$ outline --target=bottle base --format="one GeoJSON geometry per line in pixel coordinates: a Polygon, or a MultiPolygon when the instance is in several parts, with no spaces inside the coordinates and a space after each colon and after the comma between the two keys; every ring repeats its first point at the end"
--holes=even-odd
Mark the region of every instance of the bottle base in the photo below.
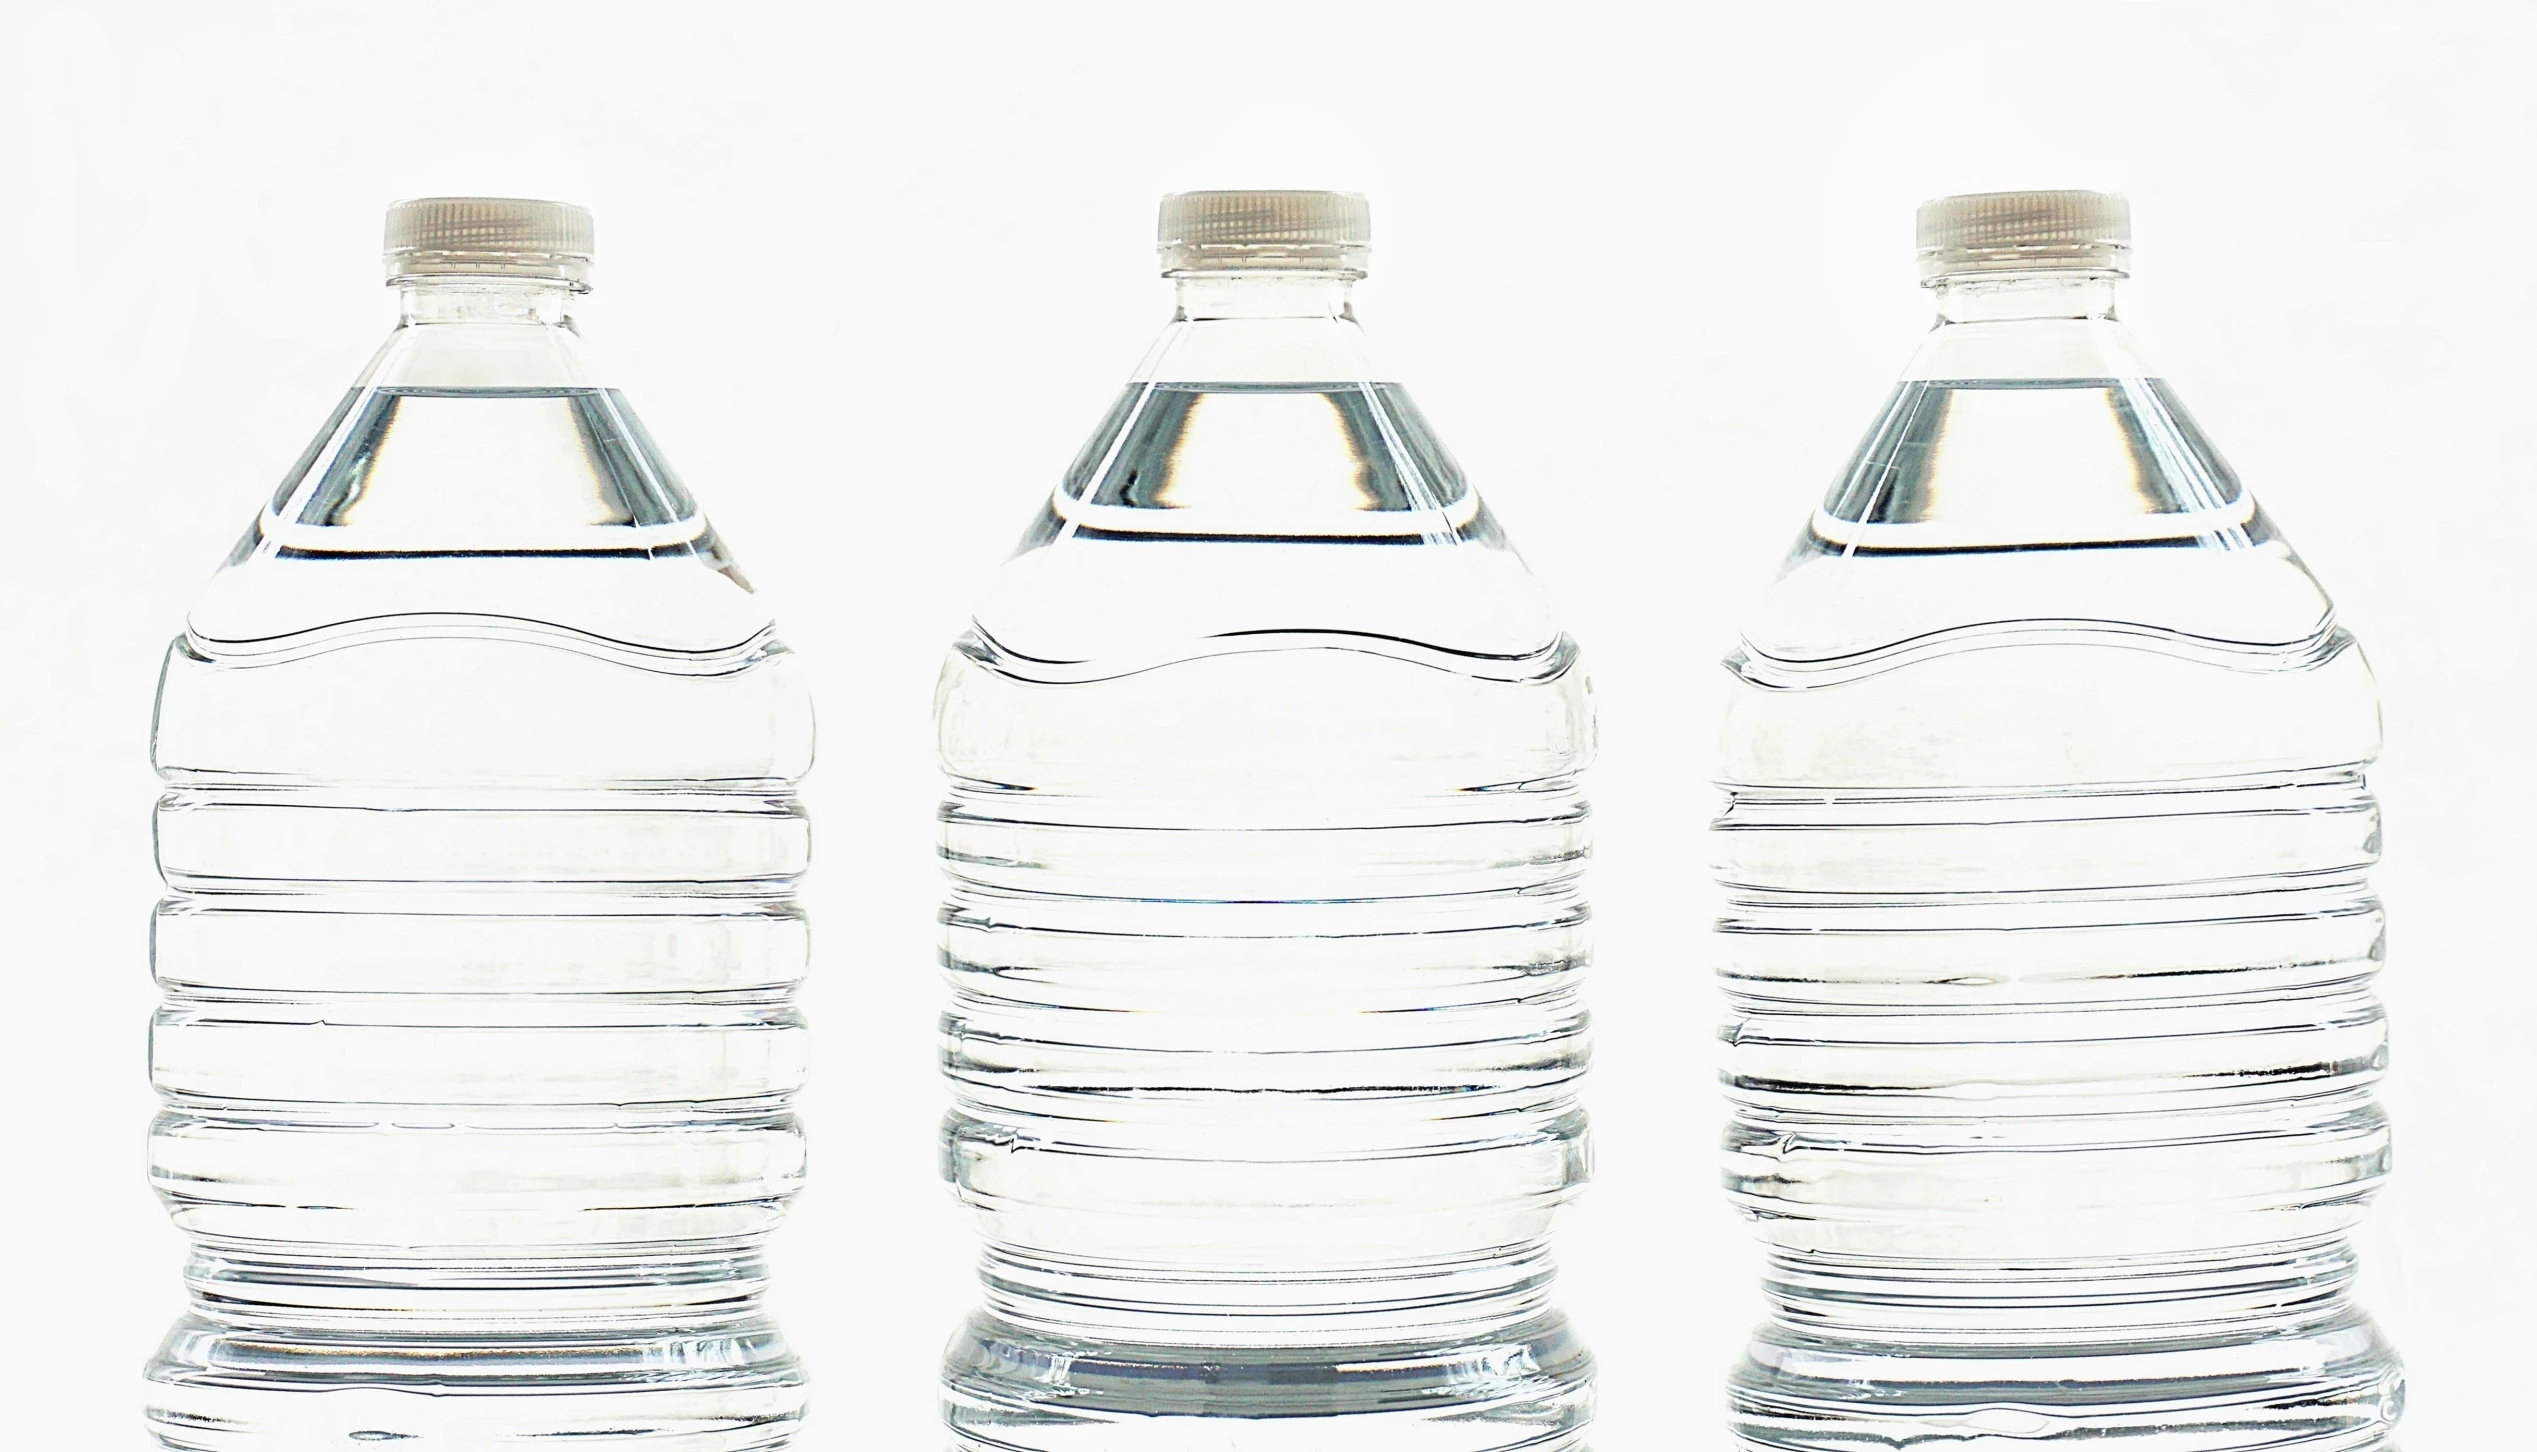
{"type": "Polygon", "coordinates": [[[963,1326],[946,1352],[943,1412],[958,1452],[1521,1452],[1582,1452],[1593,1396],[1593,1359],[1557,1312],[1449,1343],[1253,1346],[1128,1344],[1086,1341],[1030,1329],[984,1312],[963,1326]]]}
{"type": "Polygon", "coordinates": [[[516,1452],[565,1444],[583,1452],[771,1452],[791,1445],[807,1400],[800,1368],[772,1326],[762,1322],[699,1332],[625,1336],[385,1337],[265,1331],[190,1317],[176,1326],[149,1367],[149,1429],[167,1452],[348,1452],[385,1443],[419,1452],[516,1452]]]}
{"type": "Polygon", "coordinates": [[[2352,1312],[2264,1336],[2125,1343],[1896,1345],[1765,1326],[1730,1381],[1730,1417],[1738,1452],[1870,1452],[1874,1449],[1942,1446],[1967,1452],[2123,1449],[2127,1452],[2389,1452],[2403,1400],[2402,1366],[2366,1317],[2352,1312]]]}

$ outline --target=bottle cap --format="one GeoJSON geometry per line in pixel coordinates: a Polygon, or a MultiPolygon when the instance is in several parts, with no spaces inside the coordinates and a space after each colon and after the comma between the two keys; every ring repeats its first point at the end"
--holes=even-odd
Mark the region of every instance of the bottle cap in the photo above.
{"type": "Polygon", "coordinates": [[[587,290],[595,231],[589,210],[558,201],[479,197],[436,197],[398,201],[389,208],[386,219],[385,260],[390,282],[417,276],[480,275],[554,279],[587,290]]]}
{"type": "Polygon", "coordinates": [[[1254,268],[1343,272],[1363,276],[1371,250],[1370,210],[1366,198],[1358,193],[1310,190],[1210,190],[1168,194],[1161,201],[1158,223],[1158,246],[1165,274],[1254,268]]]}
{"type": "Polygon", "coordinates": [[[1917,252],[1922,283],[1970,274],[2067,270],[2127,274],[2130,245],[2130,219],[2127,199],[2118,194],[2081,190],[2047,190],[1966,194],[1925,201],[1917,211],[1917,252]]]}

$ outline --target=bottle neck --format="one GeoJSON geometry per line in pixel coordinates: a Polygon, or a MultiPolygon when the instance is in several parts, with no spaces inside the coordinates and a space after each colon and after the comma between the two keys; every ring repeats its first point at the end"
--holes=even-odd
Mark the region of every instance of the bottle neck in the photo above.
{"type": "Polygon", "coordinates": [[[1352,271],[1253,268],[1191,271],[1172,274],[1177,294],[1176,313],[1135,374],[1133,382],[1195,382],[1321,385],[1386,381],[1375,372],[1352,307],[1351,289],[1360,274],[1352,271]]]}
{"type": "Polygon", "coordinates": [[[2053,271],[2049,272],[1970,274],[1939,278],[1931,287],[1941,324],[2004,322],[2044,319],[2114,319],[2119,273],[2053,271]]]}
{"type": "Polygon", "coordinates": [[[2046,272],[1969,274],[1939,278],[1931,288],[1939,317],[1904,374],[1906,380],[2014,380],[2037,381],[2154,377],[2155,371],[2116,314],[2118,273],[2097,271],[2050,271],[2046,272]]]}
{"type": "Polygon", "coordinates": [[[572,313],[578,290],[572,284],[551,278],[471,275],[413,277],[398,279],[400,321],[365,377],[367,387],[567,389],[595,386],[572,313]]]}
{"type": "Polygon", "coordinates": [[[1322,318],[1353,321],[1352,292],[1358,273],[1271,269],[1241,270],[1191,271],[1174,274],[1178,321],[1261,320],[1322,318]]]}
{"type": "Polygon", "coordinates": [[[572,327],[571,309],[578,292],[571,284],[548,278],[522,278],[469,274],[405,277],[397,280],[401,323],[409,325],[450,324],[509,324],[529,326],[572,327]]]}

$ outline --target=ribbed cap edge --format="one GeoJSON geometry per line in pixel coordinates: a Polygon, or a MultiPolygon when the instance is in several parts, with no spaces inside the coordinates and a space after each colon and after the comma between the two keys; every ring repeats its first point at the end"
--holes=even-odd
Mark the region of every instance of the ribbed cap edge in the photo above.
{"type": "Polygon", "coordinates": [[[2131,235],[2128,201],[2119,194],[2082,190],[2045,190],[1965,194],[1934,199],[1919,206],[1916,219],[1916,247],[1922,281],[1983,272],[2085,270],[2124,274],[2128,269],[2131,235]]]}
{"type": "Polygon", "coordinates": [[[479,197],[434,197],[397,201],[387,210],[384,259],[390,281],[413,276],[478,274],[553,279],[586,288],[593,256],[594,226],[591,212],[575,204],[547,200],[479,197]]]}
{"type": "Polygon", "coordinates": [[[1370,207],[1364,195],[1350,192],[1307,190],[1209,190],[1174,193],[1161,198],[1156,239],[1166,273],[1254,267],[1364,272],[1371,253],[1370,207]]]}

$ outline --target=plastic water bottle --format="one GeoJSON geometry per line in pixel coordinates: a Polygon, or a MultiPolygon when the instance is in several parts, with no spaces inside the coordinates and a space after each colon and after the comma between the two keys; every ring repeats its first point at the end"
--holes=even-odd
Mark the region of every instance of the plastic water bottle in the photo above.
{"type": "Polygon", "coordinates": [[[387,257],[403,320],[203,594],[167,658],[157,713],[158,860],[170,890],[156,921],[154,1182],[191,1242],[190,1309],[152,1364],[151,1424],[163,1446],[207,1452],[306,1452],[374,1443],[450,1452],[546,1447],[723,1452],[786,1446],[804,1401],[796,1362],[761,1310],[763,1241],[801,1177],[804,1147],[789,1105],[804,1068],[795,1003],[808,935],[790,894],[808,847],[793,788],[811,757],[811,718],[800,674],[730,557],[620,395],[596,380],[570,315],[591,259],[590,214],[553,202],[446,198],[400,203],[389,212],[387,257]]]}
{"type": "Polygon", "coordinates": [[[1921,208],[1918,251],[1940,318],[1852,463],[1815,514],[1732,659],[1718,846],[1729,903],[1719,946],[1728,994],[1729,1191],[1768,1239],[1771,1313],[1731,1383],[1733,1430],[1747,1449],[2127,1447],[2168,1452],[2382,1448],[2401,1404],[2398,1362],[2351,1297],[2350,1227],[2388,1167],[2388,1129],[2373,1099],[2385,1038],[2370,983],[2382,956],[2382,915],[2367,881],[2379,834],[2364,774],[2379,740],[2373,680],[2320,588],[2113,316],[2130,233],[2122,198],[2083,191],[1954,196],[1921,208]]]}
{"type": "Polygon", "coordinates": [[[1284,1452],[1574,1448],[1589,1411],[1591,1361],[1548,1298],[1550,1214],[1584,1179],[1582,963],[1586,810],[1575,783],[1592,731],[1583,671],[1522,564],[1404,391],[1369,361],[1349,301],[1370,243],[1364,199],[1328,192],[1194,192],[1164,199],[1160,242],[1178,313],[1030,528],[946,664],[937,699],[942,755],[953,780],[943,814],[948,972],[946,1174],[985,1229],[985,1301],[947,1350],[945,1414],[961,1449],[1284,1452]]]}

